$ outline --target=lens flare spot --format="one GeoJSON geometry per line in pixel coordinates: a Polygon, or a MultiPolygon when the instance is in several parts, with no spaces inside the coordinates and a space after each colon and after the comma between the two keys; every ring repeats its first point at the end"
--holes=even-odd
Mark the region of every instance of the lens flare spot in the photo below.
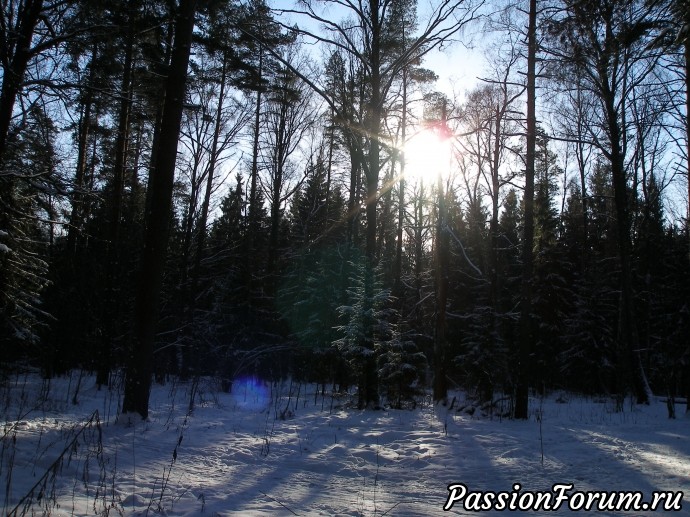
{"type": "Polygon", "coordinates": [[[238,406],[250,409],[261,409],[267,406],[269,398],[269,390],[265,383],[255,376],[245,376],[237,379],[233,382],[232,393],[234,399],[238,406]]]}

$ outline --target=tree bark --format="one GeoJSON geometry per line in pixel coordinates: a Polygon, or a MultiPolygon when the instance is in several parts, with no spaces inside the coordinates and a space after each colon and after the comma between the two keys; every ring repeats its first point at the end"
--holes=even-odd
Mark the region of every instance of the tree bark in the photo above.
{"type": "Polygon", "coordinates": [[[580,273],[584,275],[587,269],[588,253],[589,231],[588,200],[585,172],[586,162],[584,154],[584,133],[582,125],[581,98],[582,90],[578,85],[577,96],[578,104],[577,108],[578,112],[577,131],[576,154],[579,174],[581,194],[582,220],[582,226],[583,230],[580,269],[580,273]]]}
{"type": "MultiPolygon", "coordinates": [[[[688,261],[690,266],[690,35],[686,33],[684,41],[684,55],[686,102],[686,118],[685,123],[687,148],[687,161],[688,205],[686,219],[686,231],[688,239],[688,261]]],[[[690,362],[687,363],[685,372],[686,380],[686,413],[690,413],[690,362]]],[[[686,7],[685,28],[690,27],[690,7],[686,7]]],[[[687,308],[690,309],[690,295],[687,296],[686,303],[687,308]]]]}
{"type": "Polygon", "coordinates": [[[72,208],[68,229],[67,244],[67,249],[70,256],[74,257],[80,244],[79,239],[83,230],[85,190],[86,189],[85,180],[87,166],[88,140],[91,121],[91,114],[93,106],[93,95],[91,90],[94,76],[93,68],[97,57],[97,48],[94,44],[90,63],[91,68],[85,94],[83,100],[77,135],[77,158],[74,183],[71,202],[72,208]]]}
{"type": "Polygon", "coordinates": [[[43,8],[43,0],[26,0],[21,13],[18,16],[17,27],[10,29],[5,30],[16,33],[16,37],[7,36],[9,41],[5,42],[4,49],[14,49],[14,55],[1,57],[8,62],[9,67],[3,67],[3,80],[0,92],[0,167],[2,164],[6,150],[7,140],[11,123],[14,107],[28,63],[32,55],[31,42],[43,8]]]}
{"type": "MultiPolygon", "coordinates": [[[[611,169],[616,215],[616,224],[618,240],[618,250],[621,272],[621,289],[617,338],[617,376],[618,409],[622,410],[623,398],[627,389],[631,387],[637,398],[638,403],[647,403],[648,400],[639,352],[639,338],[635,316],[632,276],[632,255],[631,226],[629,205],[629,195],[625,167],[624,127],[619,121],[622,117],[617,108],[615,90],[610,86],[613,82],[608,75],[609,56],[603,55],[598,67],[599,79],[601,90],[600,94],[605,108],[606,124],[610,146],[608,153],[611,169]]],[[[613,40],[611,20],[607,20],[607,40],[613,40]]]]}
{"type": "Polygon", "coordinates": [[[447,401],[448,384],[447,379],[447,333],[446,310],[448,295],[449,236],[446,226],[446,202],[441,172],[437,170],[438,178],[437,184],[438,210],[436,230],[435,278],[436,290],[436,319],[435,324],[433,398],[434,402],[441,402],[445,405],[447,401]]]}
{"type": "Polygon", "coordinates": [[[408,78],[407,67],[404,67],[402,73],[402,103],[401,126],[401,147],[403,148],[396,153],[400,163],[400,176],[398,200],[398,213],[396,233],[396,250],[393,268],[393,293],[398,299],[400,310],[402,311],[403,298],[402,297],[402,260],[403,234],[405,210],[405,190],[406,186],[405,169],[405,152],[407,121],[407,82],[408,78]]]}
{"type": "MultiPolygon", "coordinates": [[[[368,303],[372,303],[374,296],[374,270],[376,259],[377,213],[378,190],[380,162],[380,138],[382,115],[381,82],[381,64],[380,45],[381,33],[380,8],[378,0],[370,0],[369,4],[371,37],[370,60],[370,97],[368,105],[367,122],[367,127],[369,142],[369,153],[365,172],[366,180],[366,195],[365,206],[367,222],[365,254],[366,260],[365,271],[365,297],[368,303]]],[[[376,368],[377,360],[373,342],[373,321],[368,321],[365,327],[369,335],[365,336],[366,347],[372,349],[364,357],[362,380],[360,387],[359,407],[376,407],[379,402],[378,373],[376,368]]]]}
{"type": "Polygon", "coordinates": [[[276,136],[276,149],[273,150],[274,156],[273,171],[273,195],[271,200],[270,217],[269,247],[267,261],[267,270],[271,295],[275,294],[276,280],[275,276],[278,253],[279,234],[281,218],[281,193],[283,188],[284,172],[284,166],[286,159],[287,139],[292,138],[286,134],[286,122],[288,106],[284,100],[279,107],[279,121],[276,136]]]}
{"type": "Polygon", "coordinates": [[[120,254],[120,233],[122,214],[124,182],[129,134],[129,123],[132,95],[131,89],[133,65],[134,39],[135,35],[133,14],[129,19],[119,102],[118,121],[114,151],[114,163],[109,204],[109,213],[106,280],[105,299],[107,306],[107,314],[104,323],[105,330],[98,345],[98,353],[96,382],[97,386],[107,385],[110,371],[110,359],[112,344],[120,317],[119,294],[120,266],[119,262],[120,254]]]}
{"type": "Polygon", "coordinates": [[[503,115],[503,111],[497,103],[494,114],[494,138],[491,163],[491,207],[489,268],[490,274],[490,298],[493,310],[491,318],[492,320],[492,327],[495,329],[497,325],[497,320],[496,315],[499,310],[499,291],[498,250],[499,196],[500,194],[500,181],[499,172],[501,149],[501,128],[503,115]]]}
{"type": "Polygon", "coordinates": [[[529,382],[530,378],[529,372],[533,335],[533,326],[531,317],[532,295],[534,224],[534,185],[536,141],[536,114],[535,110],[536,92],[536,55],[537,47],[536,34],[537,0],[530,0],[529,5],[527,74],[526,152],[525,171],[524,212],[524,221],[522,257],[523,262],[520,318],[516,392],[514,418],[519,419],[528,419],[529,382]]]}
{"type": "Polygon", "coordinates": [[[159,144],[154,162],[150,170],[150,196],[151,202],[146,214],[147,225],[140,274],[139,288],[137,293],[131,351],[126,373],[123,413],[136,412],[145,420],[148,416],[148,405],[151,383],[155,337],[164,266],[166,261],[176,157],[185,93],[186,83],[196,8],[196,0],[180,0],[175,26],[175,34],[170,66],[165,88],[165,99],[159,144]]]}
{"type": "MultiPolygon", "coordinates": [[[[258,216],[259,212],[258,201],[258,161],[261,113],[262,91],[260,85],[256,93],[256,101],[253,139],[252,156],[251,174],[248,215],[248,221],[250,248],[253,252],[256,234],[258,230],[258,216]]],[[[263,79],[263,53],[260,48],[259,55],[259,66],[258,70],[260,78],[263,79]]],[[[254,255],[251,252],[249,256],[254,255]]]]}
{"type": "Polygon", "coordinates": [[[639,355],[639,337],[635,320],[631,254],[630,219],[628,207],[628,192],[623,153],[620,142],[621,132],[616,115],[614,95],[610,91],[606,99],[609,135],[611,140],[611,166],[618,239],[618,247],[621,272],[621,289],[619,322],[617,336],[618,345],[617,356],[617,389],[619,396],[619,409],[622,409],[622,398],[627,387],[631,386],[640,404],[648,402],[643,380],[639,355]]]}

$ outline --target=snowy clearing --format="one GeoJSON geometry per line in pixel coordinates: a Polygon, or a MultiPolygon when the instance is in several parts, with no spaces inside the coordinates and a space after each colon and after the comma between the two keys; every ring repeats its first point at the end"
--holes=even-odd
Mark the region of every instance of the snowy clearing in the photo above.
{"type": "MultiPolygon", "coordinates": [[[[213,380],[155,386],[151,398],[151,419],[144,423],[116,414],[120,400],[117,391],[95,390],[94,379],[74,373],[68,378],[55,379],[46,384],[35,374],[15,375],[1,387],[3,412],[0,509],[8,515],[33,488],[32,498],[25,498],[16,514],[53,515],[287,515],[442,515],[450,484],[462,483],[471,491],[511,491],[517,482],[523,491],[550,491],[555,483],[574,484],[574,490],[642,491],[644,501],[651,501],[653,491],[681,491],[690,498],[690,435],[687,417],[669,421],[662,400],[643,407],[627,405],[623,413],[614,413],[612,401],[563,394],[531,399],[531,420],[513,421],[475,411],[473,415],[456,411],[464,396],[451,412],[424,402],[414,410],[360,411],[346,407],[346,400],[316,393],[316,387],[285,383],[273,386],[255,381],[235,382],[232,394],[221,392],[213,380]],[[193,412],[188,413],[190,398],[195,400],[193,412]]],[[[458,501],[446,515],[473,515],[458,501]]],[[[557,511],[529,512],[533,515],[585,514],[561,508],[557,511]]],[[[603,512],[598,515],[652,515],[658,512],[603,512]]],[[[683,501],[683,509],[674,515],[690,515],[690,501],[683,501]]]]}

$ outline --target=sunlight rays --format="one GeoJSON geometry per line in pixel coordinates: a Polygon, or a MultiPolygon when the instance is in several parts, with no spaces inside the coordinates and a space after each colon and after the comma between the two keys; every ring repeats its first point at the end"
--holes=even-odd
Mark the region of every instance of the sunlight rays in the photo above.
{"type": "Polygon", "coordinates": [[[430,129],[423,129],[412,136],[406,143],[403,148],[406,165],[405,170],[405,179],[412,182],[423,181],[434,182],[440,175],[445,176],[449,174],[452,152],[452,143],[451,139],[441,137],[434,131],[430,129]]]}

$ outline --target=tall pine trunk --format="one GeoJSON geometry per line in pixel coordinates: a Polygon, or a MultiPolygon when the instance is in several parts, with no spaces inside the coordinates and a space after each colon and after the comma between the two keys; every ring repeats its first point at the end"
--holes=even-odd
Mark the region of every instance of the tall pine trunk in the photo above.
{"type": "Polygon", "coordinates": [[[588,257],[589,228],[588,201],[587,187],[585,173],[586,161],[584,153],[584,132],[582,116],[582,89],[578,86],[577,94],[578,96],[578,112],[577,131],[576,154],[579,174],[581,194],[582,220],[582,243],[580,267],[579,271],[583,278],[587,269],[588,257]]]}
{"type": "Polygon", "coordinates": [[[180,0],[175,26],[175,35],[169,71],[165,84],[165,101],[158,148],[155,161],[150,168],[150,205],[145,216],[147,225],[141,264],[139,286],[137,293],[131,349],[126,374],[123,413],[136,412],[144,419],[148,417],[148,404],[150,391],[156,328],[158,318],[159,300],[167,251],[177,148],[186,87],[187,71],[190,54],[196,7],[196,0],[180,0]]]}
{"type": "Polygon", "coordinates": [[[110,197],[108,201],[109,213],[106,280],[105,293],[106,312],[104,324],[104,332],[98,345],[97,371],[96,382],[99,387],[107,384],[109,377],[112,345],[121,316],[120,305],[120,240],[126,164],[129,135],[129,123],[132,95],[131,89],[133,68],[133,61],[135,30],[134,14],[129,20],[119,101],[118,120],[114,150],[114,163],[110,197]]]}
{"type": "MultiPolygon", "coordinates": [[[[380,9],[379,0],[369,0],[369,7],[371,35],[370,60],[370,96],[367,108],[367,127],[369,142],[369,153],[365,171],[366,183],[366,194],[365,207],[367,224],[366,228],[365,253],[366,260],[365,273],[365,297],[367,305],[373,303],[374,295],[374,271],[376,260],[377,214],[378,189],[380,166],[380,136],[382,120],[381,77],[381,30],[380,9]]],[[[359,407],[377,407],[379,400],[377,357],[374,342],[374,321],[368,316],[365,325],[367,335],[363,337],[363,345],[368,351],[363,358],[363,371],[360,378],[359,395],[359,407]]],[[[365,311],[366,315],[371,312],[372,307],[366,306],[365,311]]]]}
{"type": "Polygon", "coordinates": [[[500,134],[503,113],[498,104],[495,109],[494,132],[494,138],[491,162],[491,208],[490,231],[489,269],[490,275],[490,300],[492,308],[491,317],[492,332],[493,330],[498,337],[498,321],[497,314],[499,310],[499,295],[500,289],[499,284],[500,280],[498,254],[498,237],[500,180],[499,173],[501,146],[500,134]]]}
{"type": "Polygon", "coordinates": [[[621,131],[615,109],[615,99],[612,92],[608,92],[605,100],[607,111],[609,135],[611,139],[611,167],[618,241],[618,248],[621,273],[621,287],[618,330],[617,335],[617,388],[619,409],[622,409],[622,399],[628,386],[632,388],[637,398],[638,403],[648,403],[639,352],[639,336],[635,320],[634,295],[632,280],[632,246],[630,233],[631,229],[630,215],[628,207],[628,192],[623,153],[621,146],[621,131]]]}
{"type": "Polygon", "coordinates": [[[5,29],[9,41],[3,42],[7,49],[14,49],[14,55],[8,56],[9,62],[3,68],[2,88],[0,90],[0,167],[2,164],[6,150],[7,140],[16,99],[20,89],[31,55],[31,42],[43,8],[43,0],[26,0],[18,16],[16,27],[5,29]]]}
{"type": "MultiPolygon", "coordinates": [[[[262,96],[261,86],[257,89],[254,122],[254,126],[251,173],[248,215],[248,223],[250,246],[250,251],[249,256],[253,255],[256,233],[259,228],[259,224],[258,219],[259,215],[258,198],[258,173],[259,145],[261,114],[262,96]]],[[[259,65],[258,69],[259,77],[263,79],[263,53],[260,48],[259,55],[259,65]]]]}
{"type": "MultiPolygon", "coordinates": [[[[684,41],[684,66],[685,70],[686,108],[686,117],[685,121],[687,153],[687,172],[688,194],[688,203],[686,223],[686,230],[688,241],[688,261],[690,269],[690,34],[686,33],[684,41]]],[[[687,362],[685,370],[685,380],[686,412],[690,414],[690,362],[687,362]]],[[[690,27],[690,5],[685,12],[685,27],[690,27]]],[[[686,306],[690,310],[690,293],[686,300],[686,306]]]]}
{"type": "Polygon", "coordinates": [[[287,101],[282,101],[279,107],[279,123],[276,135],[276,149],[274,150],[273,179],[273,195],[271,200],[270,213],[270,221],[269,246],[267,260],[267,270],[269,281],[269,288],[271,296],[275,295],[276,283],[276,271],[277,267],[279,238],[281,218],[281,192],[283,188],[284,178],[284,165],[286,161],[287,149],[286,136],[286,128],[288,113],[287,101]]]}
{"type": "Polygon", "coordinates": [[[447,216],[445,193],[443,186],[442,175],[437,170],[438,178],[437,183],[438,209],[435,242],[436,240],[435,265],[436,303],[436,313],[434,343],[434,359],[433,400],[445,404],[447,400],[448,385],[447,378],[447,332],[446,309],[448,293],[449,239],[446,220],[447,216]]]}
{"type": "MultiPolygon", "coordinates": [[[[607,67],[600,65],[599,76],[601,88],[600,94],[604,105],[607,129],[610,145],[608,156],[610,162],[616,219],[620,268],[620,283],[619,318],[616,339],[616,388],[618,395],[618,409],[622,410],[623,399],[627,390],[632,389],[639,403],[648,403],[647,388],[639,352],[639,336],[635,317],[632,263],[631,219],[629,205],[629,192],[625,167],[625,125],[622,111],[626,109],[617,100],[615,90],[616,84],[609,76],[607,67]]],[[[612,22],[609,18],[606,22],[607,39],[613,40],[611,26],[612,22]]],[[[607,55],[601,60],[608,64],[607,55]]]]}
{"type": "Polygon", "coordinates": [[[401,144],[402,150],[399,150],[396,155],[400,163],[400,177],[398,199],[398,210],[396,234],[396,246],[395,257],[393,267],[393,295],[398,298],[401,314],[403,301],[402,292],[402,263],[403,235],[405,212],[405,193],[406,183],[405,172],[406,168],[404,148],[406,143],[407,125],[407,82],[408,78],[407,67],[402,70],[402,104],[401,127],[401,144]]]}
{"type": "MultiPolygon", "coordinates": [[[[2,65],[2,86],[0,90],[0,172],[3,167],[14,108],[31,55],[31,42],[43,5],[43,0],[26,0],[17,17],[17,23],[15,27],[6,27],[4,31],[8,40],[2,42],[5,49],[15,50],[13,55],[3,56],[8,61],[2,65]]],[[[3,194],[0,204],[0,230],[10,229],[12,217],[10,213],[15,209],[13,195],[14,176],[10,174],[0,174],[0,190],[3,194]]],[[[0,290],[9,290],[5,282],[4,275],[0,274],[0,290]]]]}
{"type": "Polygon", "coordinates": [[[79,247],[85,218],[86,178],[89,130],[92,123],[92,112],[94,100],[92,92],[95,63],[98,55],[96,43],[94,44],[90,61],[91,68],[87,82],[86,92],[81,103],[81,112],[77,132],[77,159],[75,173],[74,186],[71,199],[72,210],[70,216],[70,223],[68,227],[67,242],[67,251],[70,256],[74,257],[79,247]]]}
{"type": "Polygon", "coordinates": [[[534,191],[536,136],[536,114],[535,110],[536,92],[536,53],[537,49],[536,30],[537,6],[536,0],[530,0],[529,5],[527,72],[526,155],[525,167],[524,221],[522,257],[523,263],[521,297],[521,304],[517,366],[517,379],[514,418],[519,419],[528,419],[529,384],[530,378],[530,357],[532,348],[533,332],[533,325],[531,317],[533,268],[534,216],[534,191]]]}

